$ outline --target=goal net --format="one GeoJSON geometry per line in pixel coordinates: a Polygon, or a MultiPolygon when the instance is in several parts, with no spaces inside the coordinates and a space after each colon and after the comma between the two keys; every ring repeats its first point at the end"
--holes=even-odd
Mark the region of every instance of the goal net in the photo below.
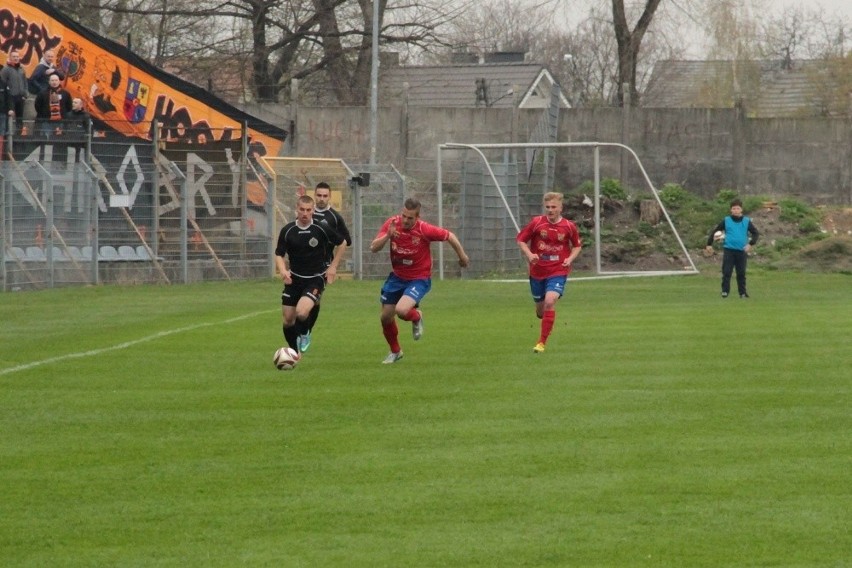
{"type": "MultiPolygon", "coordinates": [[[[437,192],[441,215],[448,214],[456,216],[451,223],[459,227],[459,237],[477,267],[477,276],[499,278],[526,278],[527,265],[515,241],[516,234],[532,217],[543,212],[542,197],[547,191],[557,191],[565,195],[563,216],[575,222],[580,229],[584,250],[575,264],[574,279],[639,276],[697,274],[698,270],[664,205],[657,190],[635,152],[627,146],[616,143],[586,142],[558,143],[473,144],[447,143],[439,145],[437,156],[437,192]],[[641,186],[627,189],[613,176],[604,175],[611,169],[616,172],[622,155],[627,155],[640,174],[641,186]],[[602,152],[607,152],[607,162],[602,166],[602,152]],[[614,184],[619,191],[609,191],[614,184]]],[[[443,252],[441,248],[438,266],[443,267],[443,252]]]]}

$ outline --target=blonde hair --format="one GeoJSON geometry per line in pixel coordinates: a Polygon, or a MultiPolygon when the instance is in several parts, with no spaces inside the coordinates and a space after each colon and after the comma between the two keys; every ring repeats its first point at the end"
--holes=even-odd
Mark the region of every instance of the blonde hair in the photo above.
{"type": "Polygon", "coordinates": [[[563,201],[563,194],[558,192],[551,191],[544,194],[543,199],[544,203],[551,201],[563,201]]]}

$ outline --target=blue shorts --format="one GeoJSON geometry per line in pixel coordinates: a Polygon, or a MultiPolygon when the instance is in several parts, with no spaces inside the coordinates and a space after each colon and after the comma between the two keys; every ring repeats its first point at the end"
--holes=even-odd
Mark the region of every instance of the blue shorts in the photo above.
{"type": "Polygon", "coordinates": [[[552,291],[558,293],[559,297],[562,297],[567,279],[567,276],[554,276],[542,279],[529,278],[530,287],[534,302],[538,303],[543,301],[546,293],[552,291]]]}
{"type": "Polygon", "coordinates": [[[418,305],[431,288],[431,278],[414,280],[406,280],[399,278],[396,274],[391,273],[386,280],[382,287],[380,300],[383,305],[395,305],[404,295],[413,298],[418,305]]]}

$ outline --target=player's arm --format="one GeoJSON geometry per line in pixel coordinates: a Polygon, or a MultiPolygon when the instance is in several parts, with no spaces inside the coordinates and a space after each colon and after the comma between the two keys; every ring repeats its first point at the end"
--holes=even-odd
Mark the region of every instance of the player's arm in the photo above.
{"type": "Polygon", "coordinates": [[[396,233],[396,218],[395,218],[389,222],[388,228],[383,227],[375,238],[371,243],[370,248],[373,253],[380,251],[385,245],[396,233]]]}
{"type": "Polygon", "coordinates": [[[453,232],[449,232],[448,236],[447,241],[456,253],[459,259],[459,264],[461,267],[465,267],[469,266],[470,262],[469,258],[465,252],[460,242],[456,236],[453,232]]]}
{"type": "Polygon", "coordinates": [[[345,241],[336,246],[333,258],[326,271],[326,280],[329,284],[333,283],[336,278],[338,266],[342,259],[342,258],[347,246],[345,241]]]}
{"type": "Polygon", "coordinates": [[[343,239],[347,247],[352,245],[352,238],[344,219],[337,211],[334,211],[337,221],[337,230],[339,234],[343,239]]]}
{"type": "Polygon", "coordinates": [[[754,225],[749,219],[749,224],[747,230],[750,237],[747,243],[747,250],[748,250],[757,243],[760,236],[758,229],[754,225]]]}
{"type": "Polygon", "coordinates": [[[276,266],[281,277],[285,284],[291,283],[291,277],[285,257],[287,253],[286,238],[286,227],[281,230],[279,234],[275,250],[275,260],[276,266]]]}
{"type": "Polygon", "coordinates": [[[535,264],[539,259],[538,255],[531,250],[529,244],[531,240],[533,232],[532,227],[532,222],[519,232],[516,238],[516,241],[520,249],[530,264],[535,264]]]}
{"type": "Polygon", "coordinates": [[[536,263],[539,259],[538,255],[532,252],[529,246],[528,242],[519,240],[517,242],[520,249],[527,259],[530,264],[536,263]]]}
{"type": "Polygon", "coordinates": [[[288,284],[292,283],[290,271],[289,270],[284,256],[280,256],[276,254],[275,259],[276,265],[284,283],[288,284]]]}
{"type": "Polygon", "coordinates": [[[719,224],[712,229],[709,234],[706,243],[706,248],[712,252],[712,245],[714,240],[714,236],[717,231],[724,231],[725,227],[725,222],[723,219],[719,224]]]}
{"type": "Polygon", "coordinates": [[[571,252],[564,262],[564,266],[570,266],[580,253],[582,249],[582,246],[571,247],[571,252]]]}
{"type": "Polygon", "coordinates": [[[371,252],[375,253],[380,251],[385,245],[390,238],[389,233],[379,233],[375,239],[371,243],[370,248],[371,252]]]}

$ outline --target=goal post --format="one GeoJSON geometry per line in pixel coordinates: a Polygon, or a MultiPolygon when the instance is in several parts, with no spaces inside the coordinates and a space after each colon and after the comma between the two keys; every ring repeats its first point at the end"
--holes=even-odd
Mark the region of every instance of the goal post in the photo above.
{"type": "MultiPolygon", "coordinates": [[[[527,162],[526,167],[516,166],[528,179],[532,178],[535,169],[534,156],[537,151],[543,151],[545,158],[553,151],[565,148],[590,150],[593,156],[594,197],[591,204],[594,214],[592,230],[594,243],[594,277],[575,277],[575,279],[698,274],[698,270],[687,248],[679,234],[658,192],[633,148],[619,143],[594,142],[513,143],[495,144],[447,143],[437,145],[437,177],[438,223],[443,226],[444,181],[447,176],[445,165],[448,153],[471,152],[476,156],[474,162],[481,165],[482,185],[486,192],[492,186],[516,234],[526,220],[520,218],[520,202],[518,187],[509,187],[518,183],[518,178],[495,172],[495,168],[486,155],[502,154],[503,163],[507,162],[507,156],[524,150],[527,162]],[[679,269],[617,270],[607,270],[602,263],[601,198],[601,149],[625,150],[632,157],[666,224],[685,259],[685,264],[679,269]]],[[[540,214],[540,197],[552,187],[544,187],[549,182],[544,181],[538,190],[535,214],[540,214]]],[[[443,278],[443,246],[438,251],[439,278],[443,278]]]]}

